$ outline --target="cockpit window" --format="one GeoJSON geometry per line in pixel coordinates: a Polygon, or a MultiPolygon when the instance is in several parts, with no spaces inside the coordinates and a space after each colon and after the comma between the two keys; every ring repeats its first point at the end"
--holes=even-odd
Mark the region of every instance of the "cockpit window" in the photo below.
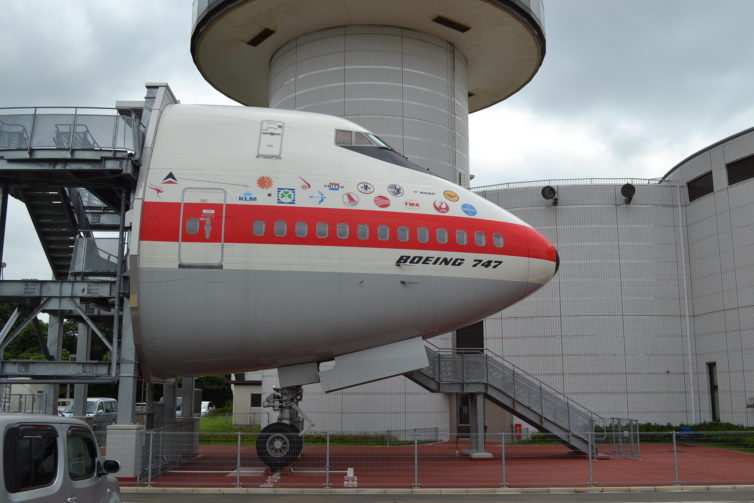
{"type": "Polygon", "coordinates": [[[368,146],[394,150],[391,146],[377,136],[371,133],[342,130],[336,130],[335,135],[335,144],[339,146],[368,146]]]}
{"type": "Polygon", "coordinates": [[[355,132],[353,136],[353,144],[360,146],[372,146],[375,144],[363,133],[359,132],[355,132]]]}
{"type": "Polygon", "coordinates": [[[395,150],[383,140],[374,134],[366,132],[351,131],[339,129],[335,131],[335,144],[340,147],[386,162],[414,170],[428,173],[430,171],[417,165],[395,150]]]}
{"type": "Polygon", "coordinates": [[[353,133],[351,131],[341,130],[336,130],[335,139],[335,144],[339,146],[348,145],[353,145],[352,137],[353,133]]]}

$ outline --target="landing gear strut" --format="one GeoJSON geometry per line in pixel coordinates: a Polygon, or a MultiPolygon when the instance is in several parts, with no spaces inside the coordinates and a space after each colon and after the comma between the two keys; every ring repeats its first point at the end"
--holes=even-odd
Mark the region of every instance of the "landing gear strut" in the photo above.
{"type": "Polygon", "coordinates": [[[267,426],[261,431],[257,439],[256,446],[258,457],[268,466],[274,469],[285,468],[294,462],[300,455],[303,447],[304,420],[311,423],[298,405],[302,398],[302,386],[292,386],[284,388],[274,388],[274,393],[267,396],[263,404],[264,407],[270,407],[279,412],[278,421],[267,426]]]}

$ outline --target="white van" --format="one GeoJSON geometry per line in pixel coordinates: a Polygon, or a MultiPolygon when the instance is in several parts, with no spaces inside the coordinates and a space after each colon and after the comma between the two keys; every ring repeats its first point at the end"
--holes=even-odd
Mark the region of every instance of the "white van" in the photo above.
{"type": "MultiPolygon", "coordinates": [[[[117,400],[113,398],[101,397],[88,397],[85,409],[85,416],[94,418],[93,424],[95,430],[103,429],[107,426],[116,422],[117,418],[117,400]]],[[[61,415],[65,417],[73,417],[73,402],[71,402],[62,410],[61,415]]]]}
{"type": "Polygon", "coordinates": [[[65,502],[90,503],[121,503],[118,481],[107,474],[118,472],[119,466],[117,461],[103,459],[91,428],[81,420],[54,416],[2,413],[0,420],[0,501],[11,503],[58,503],[65,502]]]}

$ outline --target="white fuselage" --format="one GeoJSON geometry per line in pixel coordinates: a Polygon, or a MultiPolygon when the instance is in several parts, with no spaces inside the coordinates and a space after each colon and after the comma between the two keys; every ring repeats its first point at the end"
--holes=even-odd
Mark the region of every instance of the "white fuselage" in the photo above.
{"type": "Polygon", "coordinates": [[[175,105],[165,110],[160,120],[148,172],[141,174],[134,212],[134,235],[139,244],[131,250],[132,310],[143,372],[151,379],[255,369],[329,360],[336,356],[415,337],[430,337],[470,324],[513,303],[545,284],[556,272],[557,253],[551,243],[525,223],[489,201],[445,180],[405,167],[395,153],[372,143],[366,130],[346,120],[324,115],[269,109],[175,105]]]}

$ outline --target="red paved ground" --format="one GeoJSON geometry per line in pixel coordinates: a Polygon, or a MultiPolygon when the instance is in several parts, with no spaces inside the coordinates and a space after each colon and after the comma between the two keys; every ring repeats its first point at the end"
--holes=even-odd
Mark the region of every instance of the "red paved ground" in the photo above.
{"type": "MultiPolygon", "coordinates": [[[[418,450],[418,474],[415,469],[414,446],[374,447],[335,446],[330,448],[330,485],[343,488],[346,469],[353,468],[359,487],[412,487],[417,479],[420,487],[500,487],[504,482],[510,487],[582,487],[590,484],[588,457],[572,454],[563,446],[506,446],[505,467],[501,462],[501,444],[487,444],[487,450],[493,454],[493,459],[470,459],[463,454],[464,443],[443,442],[420,446],[418,450]]],[[[323,487],[327,480],[325,447],[307,446],[290,470],[272,476],[259,461],[253,447],[241,447],[240,478],[237,471],[237,455],[235,447],[217,447],[201,446],[197,457],[186,462],[180,468],[152,478],[152,486],[169,486],[234,487],[238,478],[243,487],[323,487]]],[[[678,483],[686,485],[739,484],[754,483],[754,455],[725,449],[702,446],[683,446],[678,451],[678,483]]],[[[650,444],[641,446],[641,458],[633,459],[612,456],[606,459],[595,459],[592,464],[592,479],[595,486],[670,485],[676,481],[672,445],[650,444]]],[[[139,483],[146,484],[146,478],[139,483]]]]}

